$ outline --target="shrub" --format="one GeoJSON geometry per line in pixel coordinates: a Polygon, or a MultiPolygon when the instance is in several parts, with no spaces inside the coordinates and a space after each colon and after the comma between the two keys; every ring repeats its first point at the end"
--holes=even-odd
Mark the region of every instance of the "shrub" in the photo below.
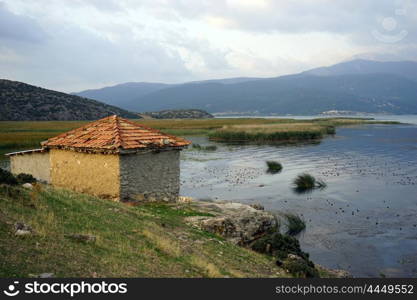
{"type": "Polygon", "coordinates": [[[22,184],[27,183],[35,183],[37,180],[31,174],[21,173],[19,174],[18,174],[16,178],[18,181],[18,182],[22,184]]]}
{"type": "Polygon", "coordinates": [[[268,168],[267,172],[273,174],[275,174],[281,172],[283,167],[281,163],[274,161],[266,161],[267,166],[268,168]]]}
{"type": "Polygon", "coordinates": [[[304,173],[297,176],[294,181],[294,184],[298,190],[309,190],[314,188],[316,183],[316,179],[311,175],[306,173],[304,173]]]}
{"type": "Polygon", "coordinates": [[[299,256],[304,259],[308,260],[309,256],[308,253],[303,252],[300,247],[299,241],[295,238],[291,236],[282,234],[276,231],[275,233],[267,235],[258,239],[253,243],[251,248],[255,251],[266,254],[271,255],[279,259],[285,259],[289,254],[293,254],[299,256]]]}
{"type": "Polygon", "coordinates": [[[315,188],[323,189],[328,185],[322,180],[316,180],[315,177],[307,173],[303,173],[303,174],[298,175],[294,180],[295,191],[298,193],[304,193],[312,190],[315,188]]]}
{"type": "Polygon", "coordinates": [[[286,214],[285,217],[287,221],[287,231],[286,233],[293,236],[298,234],[306,228],[306,226],[305,222],[300,216],[293,214],[286,214]]]}
{"type": "Polygon", "coordinates": [[[0,184],[17,185],[18,183],[18,181],[14,175],[10,172],[6,170],[0,168],[0,184]]]}
{"type": "Polygon", "coordinates": [[[319,277],[319,272],[315,269],[314,265],[309,264],[307,261],[300,259],[287,259],[283,262],[282,267],[285,269],[290,273],[296,277],[309,278],[319,277]]]}

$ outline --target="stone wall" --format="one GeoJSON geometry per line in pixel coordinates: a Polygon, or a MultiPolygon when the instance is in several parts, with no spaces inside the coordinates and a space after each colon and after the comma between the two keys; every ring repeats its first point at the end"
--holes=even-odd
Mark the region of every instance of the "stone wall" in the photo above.
{"type": "Polygon", "coordinates": [[[20,154],[10,156],[10,169],[12,173],[16,174],[23,173],[30,174],[34,177],[39,180],[44,181],[49,183],[51,178],[50,175],[51,170],[50,165],[50,161],[49,152],[34,152],[30,153],[20,154]]]}
{"type": "Polygon", "coordinates": [[[170,151],[148,152],[133,154],[120,155],[121,195],[121,201],[130,199],[142,201],[177,201],[180,187],[180,150],[168,150],[170,151]]]}
{"type": "Polygon", "coordinates": [[[100,197],[118,200],[120,195],[120,183],[119,179],[120,173],[119,156],[114,154],[98,154],[84,153],[72,151],[55,149],[50,149],[51,171],[51,183],[56,186],[67,188],[80,192],[95,195],[100,197]]]}

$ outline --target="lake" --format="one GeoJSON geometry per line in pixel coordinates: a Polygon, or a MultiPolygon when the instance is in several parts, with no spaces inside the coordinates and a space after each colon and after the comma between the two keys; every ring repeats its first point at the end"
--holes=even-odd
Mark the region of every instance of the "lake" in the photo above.
{"type": "Polygon", "coordinates": [[[306,220],[307,228],[298,238],[304,251],[311,253],[311,260],[328,267],[349,270],[356,277],[376,277],[380,276],[395,277],[403,276],[408,277],[417,276],[417,116],[378,116],[378,119],[403,121],[415,125],[368,125],[353,127],[338,128],[335,136],[325,138],[321,143],[315,144],[270,146],[266,145],[230,145],[211,142],[205,137],[188,137],[195,143],[203,145],[214,144],[218,146],[217,151],[209,152],[188,150],[182,152],[181,169],[181,194],[198,198],[207,198],[215,200],[227,200],[245,203],[259,203],[272,212],[290,212],[298,214],[306,220]],[[316,190],[308,194],[296,194],[292,188],[292,180],[301,172],[308,172],[328,183],[325,190],[316,190]],[[266,160],[276,160],[282,163],[284,168],[281,173],[273,175],[266,173],[266,160]]]}

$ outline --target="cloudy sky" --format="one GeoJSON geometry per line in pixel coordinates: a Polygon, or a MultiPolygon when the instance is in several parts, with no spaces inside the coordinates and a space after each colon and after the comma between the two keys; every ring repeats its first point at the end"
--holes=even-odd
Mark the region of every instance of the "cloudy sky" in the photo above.
{"type": "Polygon", "coordinates": [[[256,77],[269,77],[293,73],[354,58],[365,58],[381,60],[417,60],[417,1],[413,0],[187,0],[0,0],[0,77],[29,83],[47,88],[70,92],[134,81],[177,83],[194,80],[247,76],[256,77]]]}

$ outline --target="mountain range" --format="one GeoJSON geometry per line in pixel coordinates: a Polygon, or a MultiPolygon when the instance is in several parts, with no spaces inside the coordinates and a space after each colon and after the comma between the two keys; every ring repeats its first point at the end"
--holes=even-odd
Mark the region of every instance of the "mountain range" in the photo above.
{"type": "Polygon", "coordinates": [[[387,113],[394,114],[417,113],[417,62],[410,61],[392,62],[382,62],[366,60],[352,60],[327,67],[323,67],[310,70],[298,74],[267,78],[247,78],[247,77],[198,81],[179,84],[149,83],[144,82],[136,83],[127,83],[105,88],[79,92],[73,94],[94,99],[129,110],[139,112],[172,109],[202,109],[212,113],[224,113],[287,114],[299,114],[304,115],[317,114],[333,110],[372,113],[387,113]]]}

